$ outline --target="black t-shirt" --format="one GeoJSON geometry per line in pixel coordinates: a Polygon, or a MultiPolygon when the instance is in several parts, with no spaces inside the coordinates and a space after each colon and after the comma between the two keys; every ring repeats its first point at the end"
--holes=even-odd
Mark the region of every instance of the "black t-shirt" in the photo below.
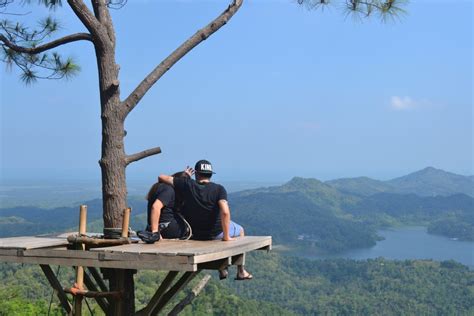
{"type": "Polygon", "coordinates": [[[190,224],[193,231],[193,239],[212,239],[222,232],[220,212],[218,204],[218,200],[227,200],[227,192],[223,186],[212,182],[204,183],[200,183],[188,178],[174,178],[174,189],[184,198],[184,205],[182,210],[182,214],[190,224]]]}
{"type": "Polygon", "coordinates": [[[175,198],[175,193],[173,187],[167,184],[161,183],[151,197],[148,202],[148,210],[147,217],[148,225],[152,226],[151,225],[150,221],[152,205],[157,199],[161,201],[164,206],[161,211],[161,213],[159,221],[160,223],[173,221],[174,219],[173,211],[175,198]]]}

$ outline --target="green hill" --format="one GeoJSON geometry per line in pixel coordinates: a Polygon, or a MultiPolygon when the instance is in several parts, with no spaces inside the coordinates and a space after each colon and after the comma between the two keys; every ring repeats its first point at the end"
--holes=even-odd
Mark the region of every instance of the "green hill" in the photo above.
{"type": "Polygon", "coordinates": [[[310,247],[333,252],[347,249],[374,246],[377,239],[374,229],[370,229],[362,223],[336,216],[333,211],[333,205],[326,207],[318,205],[304,193],[296,191],[281,193],[268,193],[260,192],[242,197],[231,197],[230,202],[234,219],[245,227],[247,234],[254,235],[272,235],[276,243],[302,247],[310,247]]]}
{"type": "Polygon", "coordinates": [[[441,195],[446,196],[461,193],[474,197],[474,176],[465,176],[456,174],[431,167],[427,167],[419,171],[400,177],[386,181],[375,180],[367,177],[349,178],[345,178],[327,181],[325,183],[337,189],[342,192],[363,196],[369,196],[378,193],[386,192],[391,193],[409,194],[412,193],[421,196],[432,196],[441,195]]]}
{"type": "Polygon", "coordinates": [[[455,174],[431,167],[428,167],[424,169],[408,175],[390,180],[388,183],[394,187],[393,193],[414,193],[421,196],[452,195],[452,194],[461,193],[474,197],[474,181],[472,177],[455,174]]]}

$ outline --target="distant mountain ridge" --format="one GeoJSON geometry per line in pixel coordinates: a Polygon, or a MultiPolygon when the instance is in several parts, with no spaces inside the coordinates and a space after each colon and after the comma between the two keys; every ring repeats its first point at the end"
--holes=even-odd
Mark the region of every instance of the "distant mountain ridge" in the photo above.
{"type": "MultiPolygon", "coordinates": [[[[472,185],[473,177],[465,177],[432,168],[426,168],[420,171],[388,181],[380,181],[365,177],[342,179],[323,182],[319,180],[296,177],[283,185],[236,192],[228,194],[232,213],[232,219],[244,226],[248,235],[272,235],[276,243],[291,245],[305,249],[318,249],[330,252],[373,246],[378,238],[376,233],[378,229],[398,225],[427,225],[430,232],[464,240],[474,240],[474,199],[472,195],[472,185]],[[471,187],[471,195],[464,193],[471,187]]],[[[0,208],[0,237],[24,235],[33,235],[49,232],[56,232],[76,227],[78,206],[51,209],[47,210],[33,207],[0,208]]],[[[129,197],[128,202],[133,209],[131,224],[133,229],[138,230],[145,226],[146,216],[146,204],[144,199],[129,197]]],[[[102,231],[102,204],[100,200],[88,201],[89,216],[88,231],[102,231]]]]}
{"type": "Polygon", "coordinates": [[[348,178],[342,178],[324,182],[342,192],[362,196],[369,196],[375,194],[384,192],[389,193],[408,194],[412,193],[421,196],[438,196],[436,195],[446,196],[461,193],[474,197],[474,176],[465,176],[430,167],[403,176],[386,181],[377,180],[366,177],[348,178]]]}
{"type": "Polygon", "coordinates": [[[229,194],[233,218],[244,226],[249,234],[271,234],[277,243],[311,245],[330,252],[374,245],[377,238],[376,233],[377,229],[398,225],[426,225],[430,231],[450,237],[465,240],[474,240],[474,200],[472,195],[473,177],[462,176],[429,167],[414,173],[387,181],[374,180],[367,177],[349,178],[323,182],[316,179],[295,177],[283,185],[243,191],[229,194]]]}

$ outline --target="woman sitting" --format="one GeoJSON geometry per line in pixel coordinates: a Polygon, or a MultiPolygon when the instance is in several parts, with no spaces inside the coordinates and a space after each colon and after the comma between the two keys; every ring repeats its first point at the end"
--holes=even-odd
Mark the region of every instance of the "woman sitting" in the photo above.
{"type": "MultiPolygon", "coordinates": [[[[179,211],[182,206],[183,202],[176,194],[173,187],[167,184],[157,182],[150,189],[147,196],[148,205],[147,210],[147,227],[145,231],[138,232],[138,236],[146,243],[153,243],[160,240],[160,237],[167,239],[185,239],[189,234],[188,228],[179,211]]],[[[184,172],[176,172],[173,176],[178,178],[183,177],[190,177],[184,172]]]]}

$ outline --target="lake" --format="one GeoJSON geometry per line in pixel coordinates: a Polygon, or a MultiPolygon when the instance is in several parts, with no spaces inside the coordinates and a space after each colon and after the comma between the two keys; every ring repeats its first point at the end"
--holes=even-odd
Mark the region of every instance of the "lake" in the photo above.
{"type": "Polygon", "coordinates": [[[354,250],[331,255],[318,255],[310,257],[315,259],[332,258],[346,258],[360,260],[381,257],[397,260],[414,259],[432,259],[438,261],[448,260],[452,259],[474,269],[474,242],[460,241],[437,235],[428,234],[426,227],[415,227],[405,227],[379,231],[378,234],[386,239],[378,242],[374,247],[354,250]]]}

